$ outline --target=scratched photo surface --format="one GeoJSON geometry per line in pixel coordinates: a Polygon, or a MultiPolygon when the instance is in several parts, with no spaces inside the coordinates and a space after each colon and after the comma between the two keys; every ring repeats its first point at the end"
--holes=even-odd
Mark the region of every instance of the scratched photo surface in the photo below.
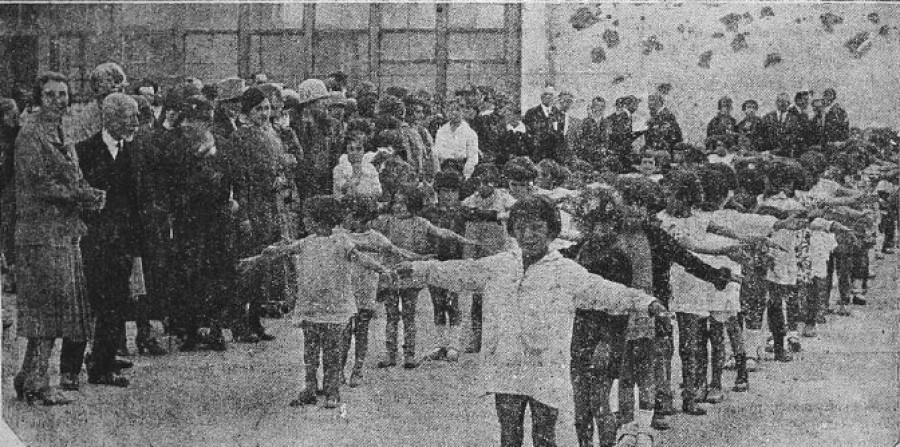
{"type": "Polygon", "coordinates": [[[791,446],[892,446],[900,442],[898,362],[898,149],[900,145],[900,2],[675,2],[617,3],[219,2],[0,3],[0,263],[2,267],[2,446],[791,446]]]}

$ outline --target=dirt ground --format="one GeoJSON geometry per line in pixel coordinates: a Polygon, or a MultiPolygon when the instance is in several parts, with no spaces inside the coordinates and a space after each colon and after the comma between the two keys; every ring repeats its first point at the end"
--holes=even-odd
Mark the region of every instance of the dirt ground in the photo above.
{"type": "MultiPolygon", "coordinates": [[[[289,408],[288,403],[302,387],[302,335],[285,320],[267,320],[266,325],[279,339],[257,345],[235,344],[226,352],[176,353],[161,357],[132,357],[136,364],[128,374],[132,387],[122,390],[84,384],[74,405],[55,408],[34,407],[15,401],[11,382],[24,348],[23,341],[8,337],[3,343],[3,416],[27,446],[489,446],[499,444],[492,397],[478,396],[472,390],[471,361],[464,356],[458,364],[428,363],[416,370],[373,368],[383,349],[383,311],[372,324],[370,353],[363,387],[342,389],[345,411],[310,408],[289,408]]],[[[708,416],[696,417],[678,414],[670,418],[674,429],[658,435],[657,446],[894,446],[900,439],[900,355],[898,349],[898,284],[898,256],[891,255],[873,264],[877,276],[869,293],[870,305],[855,308],[852,317],[831,317],[816,339],[806,339],[803,350],[791,364],[763,363],[761,370],[751,375],[751,390],[746,393],[729,393],[724,403],[709,407],[708,416]]],[[[418,323],[420,353],[432,345],[431,303],[424,296],[420,299],[418,323]]],[[[557,430],[559,446],[576,446],[570,414],[562,414],[557,430]]],[[[680,362],[675,359],[673,377],[680,377],[680,362]]],[[[735,372],[727,370],[725,380],[731,384],[735,372]]]]}

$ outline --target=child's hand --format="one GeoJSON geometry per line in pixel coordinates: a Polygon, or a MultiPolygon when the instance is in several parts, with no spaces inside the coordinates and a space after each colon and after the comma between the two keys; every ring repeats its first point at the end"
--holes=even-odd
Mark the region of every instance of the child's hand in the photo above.
{"type": "Polygon", "coordinates": [[[397,277],[399,279],[411,279],[414,273],[414,268],[412,263],[408,261],[399,263],[393,272],[397,277]]]}

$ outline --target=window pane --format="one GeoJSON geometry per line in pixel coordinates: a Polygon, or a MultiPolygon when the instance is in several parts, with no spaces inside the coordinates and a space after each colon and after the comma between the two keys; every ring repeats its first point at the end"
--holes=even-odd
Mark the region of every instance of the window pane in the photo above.
{"type": "Polygon", "coordinates": [[[232,30],[236,30],[238,23],[238,12],[239,6],[235,4],[192,4],[188,5],[179,5],[181,16],[181,22],[183,27],[187,29],[232,30]]]}
{"type": "Polygon", "coordinates": [[[450,27],[455,28],[467,28],[471,29],[494,28],[502,28],[504,25],[504,4],[450,4],[449,9],[450,27]]]}
{"type": "Polygon", "coordinates": [[[291,88],[296,87],[303,78],[305,71],[303,64],[305,49],[303,36],[299,35],[260,35],[251,37],[251,71],[264,71],[272,81],[282,83],[291,88]]]}
{"type": "Polygon", "coordinates": [[[369,15],[369,5],[362,3],[316,3],[316,29],[365,29],[368,27],[369,15]]]}
{"type": "Polygon", "coordinates": [[[339,70],[347,74],[351,79],[363,76],[368,70],[368,33],[320,33],[315,36],[314,53],[314,75],[320,77],[339,70]]]}
{"type": "Polygon", "coordinates": [[[410,91],[415,91],[423,89],[433,93],[436,82],[436,68],[434,64],[425,63],[419,64],[402,64],[382,63],[381,67],[382,75],[382,89],[393,86],[402,87],[410,91]]]}
{"type": "Polygon", "coordinates": [[[491,32],[479,32],[477,33],[451,33],[448,40],[449,52],[449,56],[451,60],[489,60],[504,59],[504,34],[491,32]]]}
{"type": "Polygon", "coordinates": [[[494,88],[497,92],[505,95],[511,98],[511,83],[512,79],[505,73],[507,68],[505,64],[496,64],[474,63],[450,62],[448,69],[448,77],[447,82],[448,92],[453,92],[470,85],[481,86],[489,86],[494,88]]]}
{"type": "Polygon", "coordinates": [[[436,21],[436,8],[434,4],[430,3],[405,3],[401,4],[381,4],[381,13],[382,27],[386,29],[434,29],[436,21]]]}
{"type": "Polygon", "coordinates": [[[296,29],[302,29],[303,25],[303,18],[304,4],[300,3],[285,3],[283,4],[254,4],[250,6],[250,16],[249,21],[251,29],[264,29],[268,30],[281,28],[296,29]]]}
{"type": "Polygon", "coordinates": [[[436,39],[433,31],[426,32],[411,32],[403,33],[397,32],[383,33],[381,41],[382,59],[390,61],[395,60],[399,61],[416,60],[434,60],[436,39]]]}
{"type": "Polygon", "coordinates": [[[190,34],[186,36],[185,57],[185,75],[196,77],[206,82],[237,75],[237,36],[230,34],[205,35],[201,34],[190,34]]]}

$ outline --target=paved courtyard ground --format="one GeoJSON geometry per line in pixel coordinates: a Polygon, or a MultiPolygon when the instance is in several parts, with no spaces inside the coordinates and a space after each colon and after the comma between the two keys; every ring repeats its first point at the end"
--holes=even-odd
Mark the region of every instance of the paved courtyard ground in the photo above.
{"type": "MultiPolygon", "coordinates": [[[[3,414],[8,424],[28,446],[491,446],[499,444],[492,397],[478,396],[472,390],[471,360],[464,356],[458,364],[431,363],[414,370],[373,368],[383,349],[383,313],[372,323],[370,356],[363,387],[342,390],[346,412],[321,408],[289,408],[288,403],[302,387],[302,334],[285,320],[265,321],[278,340],[257,345],[233,344],[227,352],[176,353],[161,357],[132,357],[136,364],[128,374],[133,384],[128,390],[84,385],[74,405],[56,408],[34,407],[15,401],[11,382],[24,348],[23,340],[8,338],[3,343],[3,414]]],[[[900,439],[900,355],[898,351],[899,304],[898,256],[892,255],[873,264],[878,277],[873,281],[869,306],[854,308],[853,317],[831,317],[816,339],[806,340],[803,352],[790,364],[763,363],[761,371],[751,375],[751,390],[745,394],[729,393],[724,403],[710,407],[706,417],[672,416],[673,429],[658,436],[658,446],[894,446],[900,439]]],[[[430,301],[423,296],[418,307],[419,347],[430,347],[433,334],[430,301]]],[[[563,415],[557,429],[560,446],[576,446],[570,413],[563,415]]],[[[727,371],[725,381],[732,383],[735,372],[727,371]]],[[[680,377],[678,359],[672,376],[680,377]]]]}

